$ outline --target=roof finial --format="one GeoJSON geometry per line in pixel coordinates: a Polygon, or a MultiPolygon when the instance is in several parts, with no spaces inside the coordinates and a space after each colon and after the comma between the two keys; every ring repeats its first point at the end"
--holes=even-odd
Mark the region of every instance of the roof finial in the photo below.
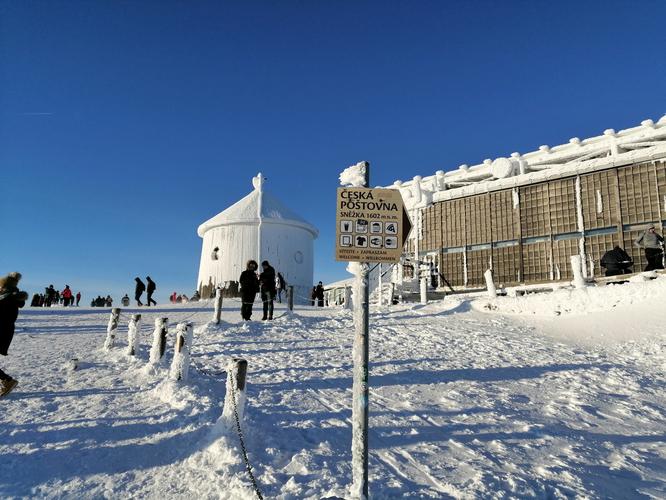
{"type": "Polygon", "coordinates": [[[263,185],[266,179],[260,172],[256,176],[252,178],[252,182],[254,187],[256,191],[262,192],[263,190],[263,185]]]}

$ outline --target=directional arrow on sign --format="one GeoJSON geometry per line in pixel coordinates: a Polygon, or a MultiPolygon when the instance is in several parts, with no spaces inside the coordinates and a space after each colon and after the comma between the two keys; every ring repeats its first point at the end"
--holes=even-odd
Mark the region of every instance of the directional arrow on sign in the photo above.
{"type": "Polygon", "coordinates": [[[409,235],[412,228],[412,224],[406,209],[403,204],[402,223],[403,223],[401,247],[404,247],[409,235]]]}

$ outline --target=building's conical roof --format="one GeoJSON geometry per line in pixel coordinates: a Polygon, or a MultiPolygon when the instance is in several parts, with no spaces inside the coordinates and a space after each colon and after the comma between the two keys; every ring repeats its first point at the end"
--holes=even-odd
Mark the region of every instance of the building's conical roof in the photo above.
{"type": "Polygon", "coordinates": [[[198,227],[197,233],[201,238],[210,228],[234,224],[255,224],[259,222],[280,223],[300,227],[311,232],[316,239],[319,231],[312,225],[285,205],[277,198],[263,189],[265,179],[260,172],[253,180],[254,190],[246,196],[220,213],[205,222],[198,227]]]}

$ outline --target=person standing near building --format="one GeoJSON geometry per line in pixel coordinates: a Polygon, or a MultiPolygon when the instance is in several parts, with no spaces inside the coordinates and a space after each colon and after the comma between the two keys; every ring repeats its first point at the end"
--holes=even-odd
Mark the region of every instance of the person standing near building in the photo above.
{"type": "Polygon", "coordinates": [[[644,248],[647,265],[644,271],[648,271],[658,269],[664,269],[663,260],[663,246],[664,238],[656,232],[655,225],[651,224],[646,231],[639,236],[634,242],[635,246],[644,248]]]}
{"type": "MultiPolygon", "coordinates": [[[[13,272],[0,279],[0,355],[7,356],[9,347],[12,341],[15,330],[15,323],[18,316],[19,308],[23,307],[28,297],[28,293],[19,291],[18,284],[21,278],[21,274],[17,272],[13,272]]],[[[17,381],[0,369],[0,397],[7,395],[18,383],[17,381]]]]}
{"type": "Polygon", "coordinates": [[[146,277],[147,283],[147,306],[151,306],[151,301],[153,305],[158,305],[155,303],[157,302],[152,299],[152,296],[156,289],[156,285],[154,281],[148,276],[146,277]]]}
{"type": "Polygon", "coordinates": [[[146,289],[145,285],[139,277],[136,277],[135,280],[136,284],[135,291],[135,299],[137,302],[138,307],[143,305],[143,304],[140,299],[143,293],[146,289]]]}
{"type": "Polygon", "coordinates": [[[251,319],[253,304],[257,293],[259,289],[259,281],[256,273],[258,266],[256,261],[251,260],[247,262],[246,270],[241,273],[239,280],[242,305],[241,306],[241,315],[244,320],[248,321],[251,319]]]}
{"type": "Polygon", "coordinates": [[[262,263],[262,271],[259,278],[261,290],[261,297],[263,304],[263,315],[262,320],[273,320],[274,300],[276,293],[276,276],[274,268],[270,265],[268,261],[264,260],[262,263]]]}
{"type": "Polygon", "coordinates": [[[322,282],[320,281],[315,289],[315,296],[317,300],[317,304],[319,308],[324,306],[324,288],[322,282]]]}
{"type": "Polygon", "coordinates": [[[277,296],[279,303],[281,303],[281,295],[282,291],[286,289],[286,282],[281,272],[279,272],[278,271],[276,280],[277,296]]]}

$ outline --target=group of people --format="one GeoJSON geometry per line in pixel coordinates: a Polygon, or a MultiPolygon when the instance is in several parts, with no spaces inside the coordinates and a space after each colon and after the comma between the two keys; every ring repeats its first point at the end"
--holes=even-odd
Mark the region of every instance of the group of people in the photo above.
{"type": "Polygon", "coordinates": [[[52,284],[45,288],[45,294],[34,294],[31,300],[30,307],[50,307],[54,305],[61,305],[65,307],[74,305],[78,306],[81,299],[81,294],[79,291],[75,296],[68,285],[65,285],[65,288],[61,291],[56,290],[52,284]]]}
{"type": "Polygon", "coordinates": [[[137,306],[143,306],[143,303],[141,301],[141,297],[145,291],[147,294],[147,306],[153,305],[157,305],[156,301],[152,299],[152,297],[156,289],[156,285],[154,281],[148,275],[146,278],[147,285],[138,277],[135,278],[136,285],[135,288],[135,299],[137,303],[137,306]]]}
{"type": "MultiPolygon", "coordinates": [[[[659,269],[664,269],[664,253],[663,249],[664,245],[664,238],[656,232],[655,224],[651,224],[646,230],[637,237],[634,241],[635,246],[644,249],[647,264],[644,271],[649,271],[659,269]]],[[[602,255],[601,266],[605,268],[605,276],[613,276],[631,273],[634,264],[633,260],[624,249],[617,245],[611,250],[602,255]]]]}
{"type": "Polygon", "coordinates": [[[254,259],[247,262],[246,269],[241,274],[239,279],[241,299],[242,303],[241,308],[241,317],[248,322],[251,318],[253,310],[253,306],[257,293],[260,293],[263,306],[263,321],[269,320],[273,320],[274,306],[274,300],[277,294],[276,277],[276,272],[266,259],[261,263],[262,271],[258,274],[258,264],[254,259]]]}
{"type": "Polygon", "coordinates": [[[324,307],[324,289],[323,285],[321,281],[319,281],[318,285],[313,288],[311,294],[311,305],[315,307],[315,303],[320,307],[324,307]]]}
{"type": "Polygon", "coordinates": [[[170,302],[175,304],[180,303],[195,302],[200,300],[200,295],[198,291],[195,291],[192,296],[193,297],[188,298],[186,294],[179,294],[174,291],[170,297],[170,302]]]}
{"type": "Polygon", "coordinates": [[[98,295],[97,298],[93,299],[91,302],[91,307],[112,307],[113,305],[113,300],[109,294],[106,298],[105,298],[98,295]]]}

